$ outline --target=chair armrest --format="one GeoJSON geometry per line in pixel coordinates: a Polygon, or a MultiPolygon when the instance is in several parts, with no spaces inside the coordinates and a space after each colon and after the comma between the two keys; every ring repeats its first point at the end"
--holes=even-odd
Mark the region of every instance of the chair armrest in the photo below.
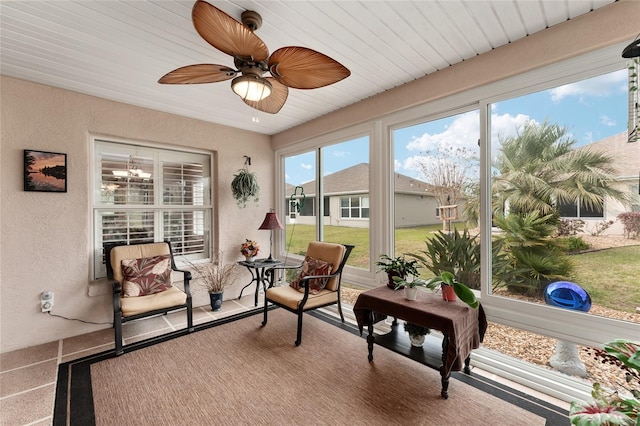
{"type": "Polygon", "coordinates": [[[317,279],[328,278],[326,279],[332,278],[338,275],[338,271],[337,273],[326,275],[325,275],[306,276],[299,281],[300,288],[301,287],[305,287],[305,289],[308,285],[308,281],[312,280],[313,279],[317,279]]]}
{"type": "Polygon", "coordinates": [[[191,298],[190,287],[190,280],[192,279],[192,275],[190,271],[186,270],[182,270],[175,268],[171,269],[175,272],[179,272],[183,274],[183,281],[184,291],[187,295],[188,298],[191,298]]]}

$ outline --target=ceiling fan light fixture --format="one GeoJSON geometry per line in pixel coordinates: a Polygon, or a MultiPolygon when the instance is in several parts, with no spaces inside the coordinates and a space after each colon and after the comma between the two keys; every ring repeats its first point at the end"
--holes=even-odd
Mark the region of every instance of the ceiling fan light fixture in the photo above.
{"type": "Polygon", "coordinates": [[[244,100],[255,101],[257,102],[266,98],[272,93],[272,86],[269,81],[259,76],[252,74],[245,74],[233,79],[231,85],[234,92],[244,100]]]}

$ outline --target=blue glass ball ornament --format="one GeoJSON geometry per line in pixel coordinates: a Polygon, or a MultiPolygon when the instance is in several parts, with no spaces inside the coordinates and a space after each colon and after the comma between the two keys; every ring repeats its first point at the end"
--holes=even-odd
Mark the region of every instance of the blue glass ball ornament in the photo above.
{"type": "Polygon", "coordinates": [[[574,283],[566,281],[559,281],[550,284],[545,288],[544,295],[545,302],[550,305],[573,310],[577,310],[585,312],[589,311],[591,307],[591,299],[588,293],[581,287],[574,283]]]}

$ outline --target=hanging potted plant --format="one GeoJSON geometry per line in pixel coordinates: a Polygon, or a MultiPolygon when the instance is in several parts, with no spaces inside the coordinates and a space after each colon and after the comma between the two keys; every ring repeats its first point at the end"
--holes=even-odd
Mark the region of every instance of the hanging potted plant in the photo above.
{"type": "Polygon", "coordinates": [[[256,204],[259,200],[259,190],[260,190],[255,173],[249,171],[246,165],[244,168],[239,170],[237,174],[235,174],[231,184],[232,194],[239,208],[246,208],[247,203],[251,198],[256,204]]]}

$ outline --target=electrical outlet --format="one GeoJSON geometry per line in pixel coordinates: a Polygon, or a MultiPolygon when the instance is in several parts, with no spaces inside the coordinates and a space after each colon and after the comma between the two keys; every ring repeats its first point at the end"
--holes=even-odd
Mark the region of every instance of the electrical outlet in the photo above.
{"type": "Polygon", "coordinates": [[[52,310],[54,302],[54,293],[51,291],[45,291],[41,293],[41,311],[44,312],[49,312],[52,310]]]}

